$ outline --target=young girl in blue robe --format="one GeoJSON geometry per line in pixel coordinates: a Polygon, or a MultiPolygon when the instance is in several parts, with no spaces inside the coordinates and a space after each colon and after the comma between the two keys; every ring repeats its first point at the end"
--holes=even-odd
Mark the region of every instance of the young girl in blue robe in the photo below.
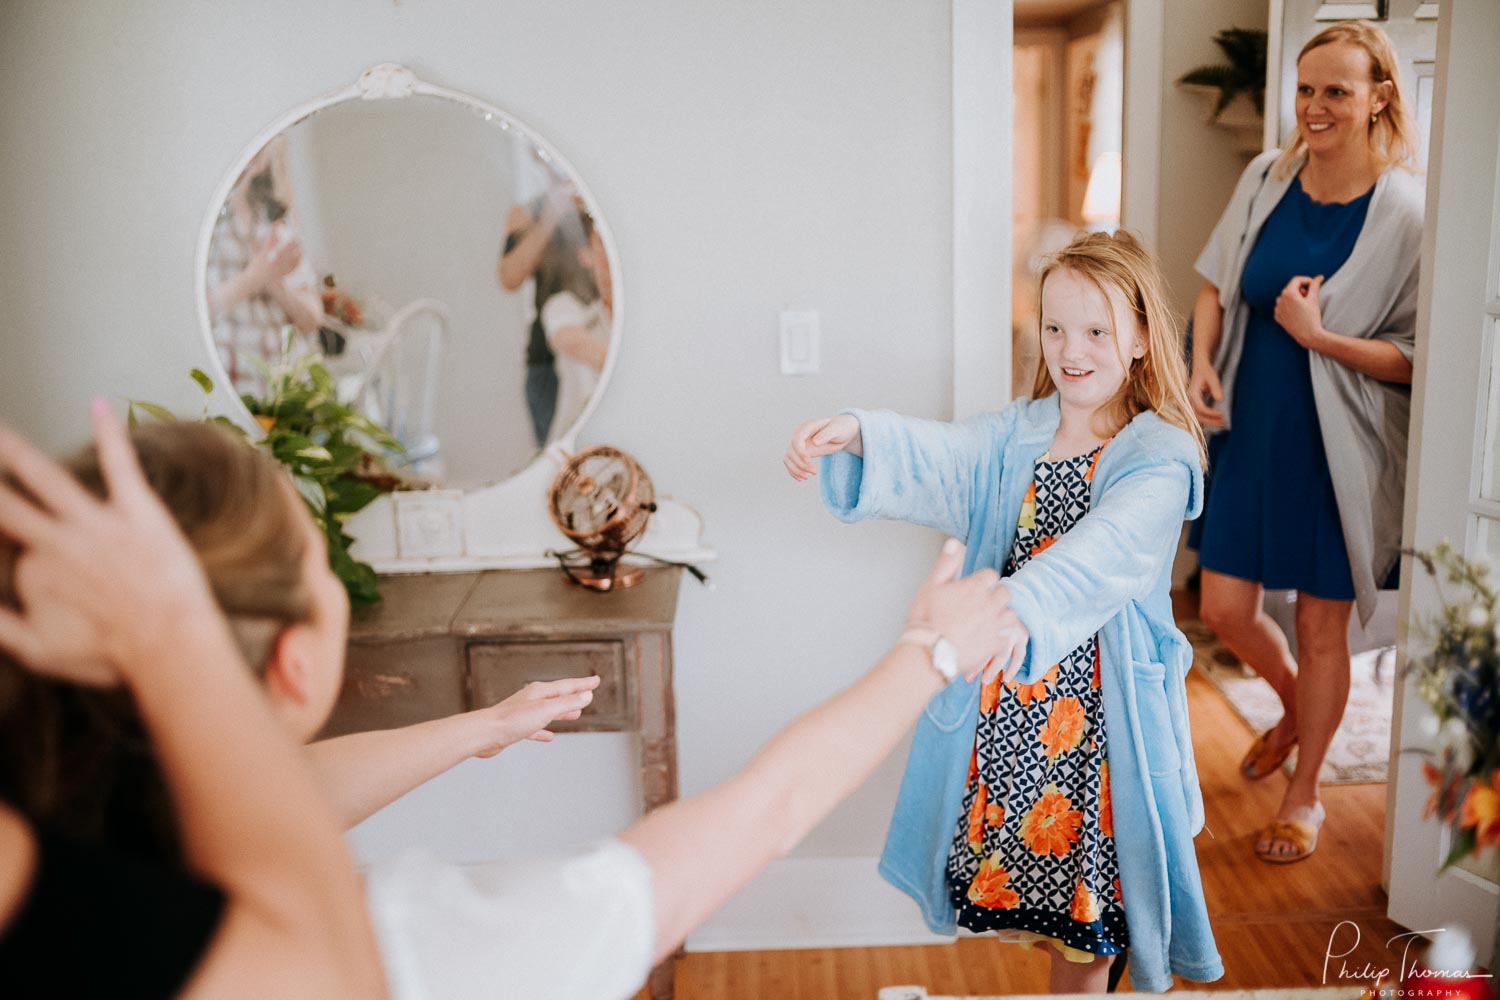
{"type": "Polygon", "coordinates": [[[1041,274],[1039,326],[1043,359],[1033,397],[957,424],[909,418],[885,411],[852,410],[806,423],[795,434],[784,461],[795,479],[810,478],[821,458],[823,500],[841,521],[891,517],[930,526],[967,542],[968,567],[1000,570],[1010,609],[1002,651],[979,680],[952,683],[931,702],[917,728],[879,871],[917,901],[931,930],[952,935],[957,925],[1049,951],[1053,992],[1104,992],[1110,959],[1128,948],[1132,983],[1137,990],[1165,991],[1175,975],[1208,982],[1223,974],[1209,923],[1192,840],[1205,822],[1188,726],[1184,680],[1192,649],[1174,623],[1169,595],[1171,567],[1183,521],[1200,513],[1204,440],[1188,403],[1181,333],[1168,308],[1158,265],[1135,238],[1125,233],[1083,235],[1048,261],[1041,274]]]}

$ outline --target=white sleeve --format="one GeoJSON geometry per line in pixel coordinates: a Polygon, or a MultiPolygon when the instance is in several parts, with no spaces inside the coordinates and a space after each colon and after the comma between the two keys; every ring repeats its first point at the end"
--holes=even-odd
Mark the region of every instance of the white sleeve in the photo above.
{"type": "Polygon", "coordinates": [[[654,906],[649,867],[635,849],[615,839],[572,857],[454,866],[417,850],[374,865],[367,871],[366,896],[393,1000],[464,1000],[468,998],[545,997],[554,1000],[629,1000],[647,978],[655,945],[654,906]]]}
{"type": "Polygon", "coordinates": [[[588,306],[572,292],[564,291],[551,295],[542,306],[541,316],[542,326],[550,343],[558,330],[571,326],[589,327],[591,319],[591,312],[588,306]]]}

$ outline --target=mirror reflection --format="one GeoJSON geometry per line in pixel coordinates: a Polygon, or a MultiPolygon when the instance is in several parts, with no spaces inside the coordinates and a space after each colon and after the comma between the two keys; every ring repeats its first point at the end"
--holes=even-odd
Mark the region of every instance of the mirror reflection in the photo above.
{"type": "Polygon", "coordinates": [[[404,474],[457,489],[505,480],[573,428],[600,386],[614,337],[611,261],[571,169],[499,117],[457,101],[425,95],[393,100],[341,102],[318,111],[278,134],[252,157],[218,212],[208,250],[205,284],[213,340],[226,376],[240,396],[262,393],[268,368],[316,353],[334,376],[340,397],[391,430],[405,451],[392,459],[404,474]]]}

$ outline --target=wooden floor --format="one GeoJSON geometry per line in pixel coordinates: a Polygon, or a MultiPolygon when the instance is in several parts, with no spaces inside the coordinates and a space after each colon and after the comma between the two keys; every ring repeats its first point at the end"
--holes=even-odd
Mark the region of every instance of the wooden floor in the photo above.
{"type": "MultiPolygon", "coordinates": [[[[1328,963],[1327,984],[1340,985],[1340,961],[1353,973],[1369,962],[1376,968],[1400,969],[1402,940],[1387,947],[1387,939],[1406,930],[1385,918],[1385,895],[1380,886],[1386,786],[1382,784],[1324,786],[1323,797],[1328,817],[1315,855],[1294,865],[1272,865],[1259,861],[1251,851],[1256,831],[1271,817],[1286,783],[1280,773],[1255,784],[1243,781],[1236,768],[1253,735],[1207,680],[1189,676],[1189,704],[1208,829],[1196,841],[1208,907],[1227,974],[1210,988],[1305,987],[1322,984],[1325,955],[1353,951],[1328,963]]],[[[1045,992],[1047,961],[1042,955],[980,937],[931,946],[690,953],[678,962],[676,1000],[874,1000],[880,986],[919,984],[935,994],[992,994],[1045,992]]]]}

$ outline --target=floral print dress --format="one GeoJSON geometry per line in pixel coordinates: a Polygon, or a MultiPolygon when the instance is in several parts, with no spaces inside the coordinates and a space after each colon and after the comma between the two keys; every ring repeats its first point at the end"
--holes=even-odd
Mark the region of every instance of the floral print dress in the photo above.
{"type": "MultiPolygon", "coordinates": [[[[1023,942],[1053,940],[1070,960],[1082,962],[1123,951],[1128,945],[1113,828],[1097,636],[1093,635],[1033,684],[996,681],[984,686],[965,794],[946,868],[959,925],[974,931],[997,931],[1002,939],[1023,942]]],[[[1092,474],[1103,445],[1088,454],[1062,460],[1039,459],[1019,516],[1018,531],[1001,575],[1010,575],[1068,531],[1088,511],[1092,474]]]]}

